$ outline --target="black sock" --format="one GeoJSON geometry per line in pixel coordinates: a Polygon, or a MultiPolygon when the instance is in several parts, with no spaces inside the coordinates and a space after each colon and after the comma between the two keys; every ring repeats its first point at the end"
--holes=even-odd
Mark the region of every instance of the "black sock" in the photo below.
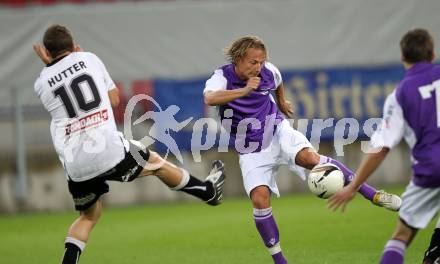
{"type": "Polygon", "coordinates": [[[72,243],[66,242],[65,245],[65,252],[62,260],[62,264],[76,264],[78,263],[81,252],[80,248],[76,245],[72,243]]]}
{"type": "Polygon", "coordinates": [[[212,182],[203,182],[191,175],[190,175],[188,183],[183,187],[179,190],[187,193],[197,197],[203,200],[203,201],[207,201],[212,198],[214,197],[215,193],[214,194],[214,189],[211,183],[212,182]]]}

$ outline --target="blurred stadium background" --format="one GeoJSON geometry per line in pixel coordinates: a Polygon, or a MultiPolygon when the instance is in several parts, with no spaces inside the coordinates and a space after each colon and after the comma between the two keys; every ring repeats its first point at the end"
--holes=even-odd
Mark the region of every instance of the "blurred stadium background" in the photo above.
{"type": "MultiPolygon", "coordinates": [[[[436,44],[440,43],[440,21],[437,17],[440,4],[439,0],[272,0],[164,1],[69,0],[0,0],[0,263],[56,263],[60,259],[64,235],[69,224],[76,216],[66,184],[64,173],[52,146],[49,130],[49,117],[34,94],[33,85],[43,66],[32,50],[32,44],[41,41],[45,28],[54,23],[65,24],[71,29],[77,42],[86,50],[95,53],[103,60],[121,92],[123,105],[114,109],[120,130],[124,129],[123,116],[126,103],[136,94],[148,94],[164,109],[171,105],[179,105],[178,122],[189,118],[215,117],[215,110],[204,105],[202,95],[205,81],[216,67],[225,63],[221,50],[234,39],[243,35],[258,35],[267,43],[270,59],[282,72],[288,96],[296,106],[293,125],[308,135],[323,154],[335,157],[355,169],[362,158],[361,141],[367,139],[362,127],[367,119],[381,117],[383,101],[403,75],[398,44],[401,36],[410,28],[425,27],[433,34],[436,44]],[[325,119],[334,118],[334,123],[344,118],[353,118],[360,121],[359,139],[335,141],[331,129],[326,129],[320,137],[310,133],[313,118],[325,119]]],[[[111,183],[111,192],[103,197],[107,209],[90,239],[91,250],[86,250],[80,263],[177,263],[268,263],[270,259],[254,228],[250,215],[251,207],[245,197],[236,153],[219,152],[217,148],[202,152],[201,161],[197,163],[189,150],[194,121],[181,131],[172,134],[182,151],[185,166],[196,176],[206,175],[212,159],[225,160],[228,177],[225,188],[226,203],[215,209],[192,202],[177,203],[193,199],[185,195],[170,191],[155,179],[144,179],[128,184],[111,183]],[[208,236],[194,236],[194,232],[208,236]]],[[[283,197],[272,202],[281,231],[284,250],[288,258],[296,263],[376,263],[385,242],[389,237],[397,215],[372,206],[362,198],[357,198],[344,215],[329,213],[324,202],[307,192],[305,183],[284,168],[280,168],[278,181],[283,197]]],[[[406,145],[402,144],[391,153],[369,183],[401,194],[410,177],[410,163],[406,145]]],[[[422,232],[407,253],[407,263],[419,263],[430,237],[432,226],[422,232]]],[[[148,134],[151,124],[132,127],[136,139],[148,134]]],[[[158,107],[144,101],[135,108],[138,115],[158,107]]],[[[166,149],[160,143],[152,147],[163,154],[166,149]]],[[[179,162],[171,155],[171,162],[179,162]]]]}
{"type": "MultiPolygon", "coordinates": [[[[363,155],[360,141],[366,139],[362,127],[366,119],[381,117],[383,101],[403,75],[398,44],[401,36],[410,28],[423,27],[431,31],[436,43],[440,43],[440,21],[437,17],[440,2],[436,0],[419,1],[415,0],[332,0],[252,1],[248,0],[190,1],[39,0],[1,0],[0,8],[0,212],[69,210],[73,206],[66,186],[64,173],[53,149],[49,132],[49,117],[33,92],[33,83],[44,64],[33,54],[32,44],[41,41],[45,28],[54,23],[65,24],[71,29],[77,42],[87,51],[94,52],[103,60],[121,92],[123,104],[115,110],[118,125],[123,129],[123,111],[128,100],[135,94],[147,94],[153,97],[163,109],[173,104],[181,107],[176,119],[213,117],[215,111],[204,105],[202,95],[205,81],[216,67],[225,63],[221,50],[234,39],[243,35],[259,35],[265,42],[269,50],[270,61],[279,67],[283,75],[288,97],[296,104],[294,126],[300,125],[309,137],[313,118],[335,118],[335,123],[342,118],[354,118],[360,121],[359,140],[346,145],[341,149],[336,148],[331,131],[324,131],[317,146],[322,153],[336,157],[355,169],[363,155]]],[[[231,152],[218,152],[217,148],[203,152],[202,162],[195,162],[190,151],[190,140],[194,121],[181,131],[172,134],[183,152],[184,164],[194,175],[206,175],[211,160],[220,158],[225,161],[229,178],[225,188],[226,197],[245,197],[236,154],[231,152]]],[[[184,195],[169,191],[155,179],[146,179],[130,184],[111,184],[112,192],[104,197],[106,206],[118,206],[148,202],[177,201],[191,199],[184,195]]],[[[389,156],[370,182],[378,187],[403,186],[410,178],[409,156],[403,143],[389,156]]],[[[279,174],[279,186],[283,194],[306,191],[306,184],[282,167],[279,174]]],[[[154,110],[154,105],[145,102],[137,107],[137,113],[154,110]]],[[[135,136],[142,137],[148,133],[149,126],[135,127],[135,136]]],[[[165,149],[158,144],[153,147],[161,153],[165,149]]],[[[178,162],[171,156],[170,161],[178,162]]]]}

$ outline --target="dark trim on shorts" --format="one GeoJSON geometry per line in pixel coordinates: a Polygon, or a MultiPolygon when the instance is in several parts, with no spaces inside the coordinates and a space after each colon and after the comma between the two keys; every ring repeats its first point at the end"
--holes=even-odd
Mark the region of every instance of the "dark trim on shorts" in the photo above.
{"type": "Polygon", "coordinates": [[[75,210],[79,211],[83,211],[87,209],[93,205],[101,196],[109,191],[109,187],[103,178],[95,177],[91,179],[81,182],[76,182],[72,181],[69,176],[68,187],[69,191],[72,195],[75,207],[75,210]]]}
{"type": "Polygon", "coordinates": [[[406,226],[414,231],[418,231],[420,229],[410,226],[406,221],[399,217],[399,219],[401,222],[402,223],[406,226]]]}
{"type": "Polygon", "coordinates": [[[137,178],[143,169],[145,164],[139,164],[131,153],[136,151],[145,162],[149,160],[150,153],[148,149],[142,149],[130,142],[129,151],[125,152],[125,157],[113,168],[91,179],[80,182],[74,182],[68,175],[68,185],[69,191],[72,195],[76,210],[83,211],[92,206],[101,196],[109,191],[109,186],[106,181],[130,182],[137,178]]]}

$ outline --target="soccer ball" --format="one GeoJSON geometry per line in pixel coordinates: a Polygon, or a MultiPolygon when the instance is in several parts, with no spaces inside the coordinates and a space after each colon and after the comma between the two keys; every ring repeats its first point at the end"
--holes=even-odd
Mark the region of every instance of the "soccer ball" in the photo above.
{"type": "Polygon", "coordinates": [[[319,198],[326,199],[330,197],[337,192],[341,190],[344,186],[344,176],[341,170],[337,166],[330,163],[326,163],[324,164],[320,164],[314,167],[310,172],[308,178],[308,185],[311,192],[319,197],[319,198]]]}

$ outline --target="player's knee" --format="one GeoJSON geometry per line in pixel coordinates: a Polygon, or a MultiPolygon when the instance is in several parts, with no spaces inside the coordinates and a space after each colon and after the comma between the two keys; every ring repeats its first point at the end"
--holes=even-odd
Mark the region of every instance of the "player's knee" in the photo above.
{"type": "Polygon", "coordinates": [[[311,169],[318,164],[319,164],[320,159],[320,155],[314,151],[310,148],[304,148],[297,154],[295,160],[296,164],[305,168],[310,169],[311,169]]]}
{"type": "Polygon", "coordinates": [[[405,242],[408,246],[410,244],[413,238],[417,232],[417,230],[411,228],[402,223],[400,223],[396,229],[394,233],[392,238],[398,240],[405,242]]]}
{"type": "Polygon", "coordinates": [[[93,213],[87,214],[85,213],[80,216],[82,219],[83,220],[88,221],[94,224],[97,223],[101,215],[101,212],[95,212],[97,213],[93,213]]]}
{"type": "Polygon", "coordinates": [[[158,164],[163,164],[165,161],[166,160],[162,158],[157,152],[151,151],[150,152],[150,156],[148,160],[148,163],[153,164],[160,165],[158,164]]]}
{"type": "Polygon", "coordinates": [[[267,208],[270,207],[270,191],[268,187],[266,186],[258,186],[251,191],[250,195],[254,208],[261,209],[267,208]]]}
{"type": "Polygon", "coordinates": [[[151,151],[149,153],[149,157],[148,161],[140,175],[141,177],[145,176],[158,175],[156,174],[161,172],[160,171],[163,165],[165,164],[166,160],[161,157],[157,152],[151,151]]]}
{"type": "Polygon", "coordinates": [[[86,221],[89,222],[94,225],[95,224],[96,224],[101,216],[101,210],[100,205],[94,205],[94,207],[89,209],[90,210],[82,211],[80,214],[80,218],[82,221],[86,221]]]}

